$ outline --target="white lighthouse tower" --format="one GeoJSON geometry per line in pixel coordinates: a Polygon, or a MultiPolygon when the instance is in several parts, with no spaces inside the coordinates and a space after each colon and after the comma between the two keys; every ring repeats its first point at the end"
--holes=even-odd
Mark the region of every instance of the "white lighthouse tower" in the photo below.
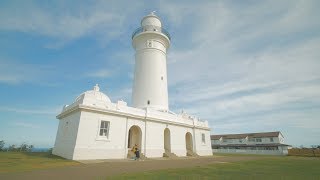
{"type": "Polygon", "coordinates": [[[132,36],[132,45],[136,52],[135,55],[135,71],[133,88],[132,99],[133,107],[142,108],[150,107],[159,110],[163,110],[167,111],[169,109],[168,104],[167,70],[166,59],[166,52],[170,45],[170,36],[165,29],[162,28],[162,25],[159,17],[154,14],[154,12],[152,12],[143,18],[141,22],[141,27],[134,32],[132,36]]]}

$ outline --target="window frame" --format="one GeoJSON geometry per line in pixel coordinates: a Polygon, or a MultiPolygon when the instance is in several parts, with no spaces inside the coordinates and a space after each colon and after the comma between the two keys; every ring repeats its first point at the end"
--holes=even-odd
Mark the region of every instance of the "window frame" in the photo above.
{"type": "Polygon", "coordinates": [[[96,140],[109,141],[110,141],[110,130],[111,122],[107,120],[103,119],[99,120],[97,133],[96,140]],[[103,129],[107,130],[107,134],[105,135],[100,135],[100,133],[102,129],[103,129]],[[107,127],[102,128],[102,126],[101,128],[103,122],[106,122],[107,123],[107,127]]]}

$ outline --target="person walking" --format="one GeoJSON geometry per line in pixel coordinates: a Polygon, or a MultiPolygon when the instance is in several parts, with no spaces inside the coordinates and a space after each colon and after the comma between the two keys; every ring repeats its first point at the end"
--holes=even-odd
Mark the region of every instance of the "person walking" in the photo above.
{"type": "Polygon", "coordinates": [[[136,160],[139,160],[140,156],[140,150],[138,148],[137,146],[135,150],[136,160]]]}
{"type": "Polygon", "coordinates": [[[140,156],[138,146],[136,143],[132,148],[131,150],[135,155],[134,160],[140,159],[139,158],[140,156]]]}

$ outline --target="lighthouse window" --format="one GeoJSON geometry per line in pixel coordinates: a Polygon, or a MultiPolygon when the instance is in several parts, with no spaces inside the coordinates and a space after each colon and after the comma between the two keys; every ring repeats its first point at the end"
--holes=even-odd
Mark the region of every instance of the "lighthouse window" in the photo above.
{"type": "Polygon", "coordinates": [[[147,104],[150,105],[150,100],[149,101],[148,99],[147,104]]]}
{"type": "Polygon", "coordinates": [[[163,76],[161,76],[161,80],[163,80],[163,76]]]}

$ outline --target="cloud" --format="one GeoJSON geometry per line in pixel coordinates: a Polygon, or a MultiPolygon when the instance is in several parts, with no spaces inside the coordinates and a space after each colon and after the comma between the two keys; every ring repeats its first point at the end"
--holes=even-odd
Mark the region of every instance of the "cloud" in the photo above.
{"type": "Polygon", "coordinates": [[[113,73],[109,70],[105,69],[100,69],[102,70],[97,70],[97,71],[86,74],[87,77],[102,78],[107,78],[111,76],[112,76],[113,73]]]}
{"type": "Polygon", "coordinates": [[[54,115],[58,114],[59,110],[60,112],[61,107],[57,108],[52,108],[44,109],[38,108],[40,109],[32,109],[22,108],[8,107],[0,106],[0,111],[5,112],[12,112],[26,114],[43,115],[54,115]]]}
{"type": "Polygon", "coordinates": [[[0,58],[0,83],[13,84],[17,84],[27,82],[34,82],[37,80],[39,80],[47,74],[51,72],[51,67],[46,65],[42,65],[28,64],[18,63],[14,61],[10,61],[2,58],[1,60],[0,58]]]}
{"type": "Polygon", "coordinates": [[[131,100],[132,88],[130,87],[124,87],[120,88],[120,89],[110,93],[110,97],[113,101],[114,102],[118,101],[119,100],[123,100],[127,102],[129,106],[131,102],[131,100]]]}
{"type": "Polygon", "coordinates": [[[26,128],[30,128],[35,129],[41,128],[41,126],[30,123],[22,122],[16,122],[11,124],[14,126],[26,128]]]}
{"type": "MultiPolygon", "coordinates": [[[[57,38],[65,42],[68,41],[92,34],[99,34],[101,38],[102,36],[109,37],[104,39],[111,39],[118,36],[123,33],[125,22],[128,20],[124,13],[119,13],[122,9],[122,3],[113,1],[95,1],[91,3],[81,2],[75,4],[67,2],[59,1],[49,6],[45,4],[33,1],[29,1],[24,3],[19,1],[17,2],[14,1],[9,4],[4,4],[0,9],[0,30],[14,31],[37,34],[54,38],[57,38]],[[68,6],[73,8],[66,9],[67,5],[68,6]]],[[[135,12],[136,8],[140,6],[140,3],[133,3],[126,11],[126,15],[135,12]]],[[[58,42],[58,46],[62,45],[58,42]]]]}
{"type": "Polygon", "coordinates": [[[180,4],[167,1],[161,3],[162,9],[170,22],[175,24],[168,31],[174,33],[172,44],[168,57],[168,77],[170,106],[175,112],[182,108],[187,112],[198,116],[209,121],[213,133],[217,134],[224,133],[242,133],[281,130],[288,139],[288,144],[307,144],[314,143],[319,136],[320,123],[318,123],[320,100],[320,62],[319,39],[320,24],[315,18],[319,16],[317,8],[319,1],[263,1],[252,3],[236,3],[228,1],[209,1],[202,3],[186,3],[180,4]],[[298,136],[301,132],[305,132],[306,136],[314,140],[307,140],[298,136]]]}

